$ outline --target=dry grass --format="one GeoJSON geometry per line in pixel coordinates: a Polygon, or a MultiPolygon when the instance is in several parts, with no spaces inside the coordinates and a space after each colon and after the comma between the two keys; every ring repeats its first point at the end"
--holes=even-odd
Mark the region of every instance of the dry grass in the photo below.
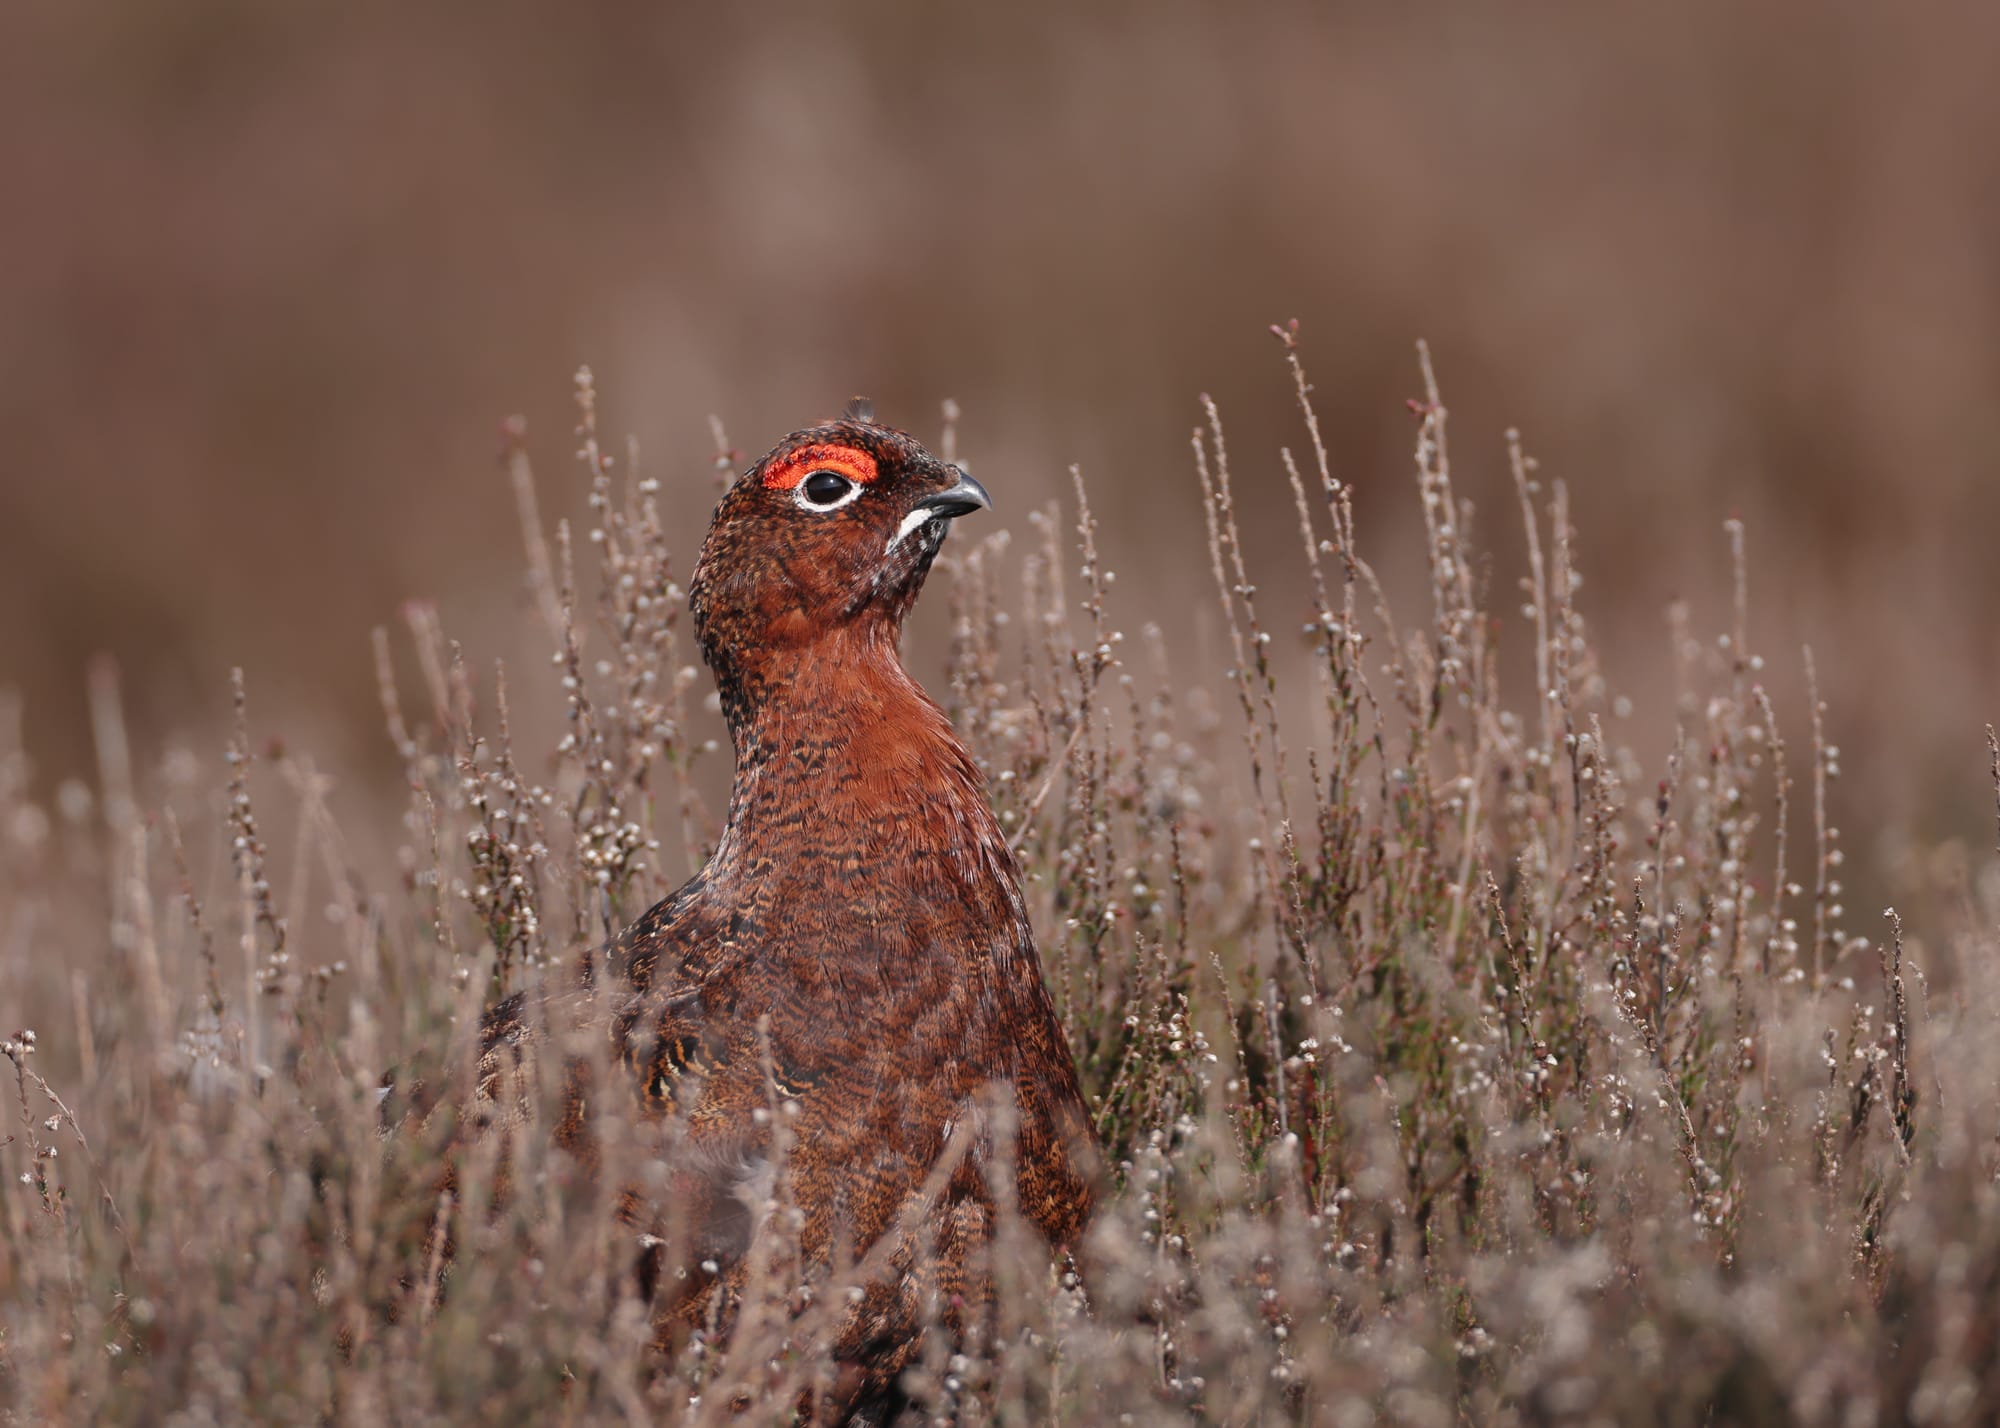
{"type": "MultiPolygon", "coordinates": [[[[1364,555],[1352,491],[1328,469],[1290,332],[1281,332],[1307,440],[1245,476],[1212,405],[1192,437],[1224,679],[1146,625],[1127,641],[1080,477],[1074,511],[1038,513],[1025,551],[996,534],[955,549],[929,598],[954,607],[945,701],[983,764],[1024,863],[1045,960],[1117,1178],[1077,1279],[1051,1271],[1017,1223],[1002,1240],[998,1334],[952,1357],[938,1344],[911,1384],[925,1409],[977,1423],[1988,1423],[2000,1414],[2000,1223],[1992,1110],[2000,1064],[1993,877],[1946,865],[1933,880],[1921,968],[1898,923],[1842,907],[1843,840],[1824,810],[1839,758],[1820,707],[1778,717],[1745,638],[1743,533],[1734,627],[1709,640],[1676,626],[1679,738],[1658,769],[1625,750],[1585,624],[1565,495],[1513,447],[1526,588],[1497,596],[1454,485],[1436,384],[1418,406],[1415,495],[1431,565],[1428,607],[1394,613],[1364,555]],[[1234,512],[1242,481],[1288,482],[1304,542],[1290,551],[1244,549],[1234,512]],[[1315,599],[1302,624],[1258,604],[1256,571],[1303,557],[1315,599]],[[1277,640],[1311,649],[1307,684],[1278,679],[1277,640]]],[[[658,895],[716,831],[701,789],[723,759],[688,656],[669,545],[693,544],[693,513],[669,524],[652,484],[601,448],[588,377],[578,387],[593,529],[543,535],[523,448],[509,451],[547,669],[500,671],[453,644],[428,610],[376,639],[387,727],[409,775],[401,828],[340,828],[309,756],[257,744],[253,699],[220,766],[131,767],[111,670],[92,680],[103,786],[38,807],[17,738],[0,749],[0,928],[20,987],[75,1016],[7,1040],[19,1116],[0,1152],[0,1392],[15,1422],[699,1422],[778,1421],[825,1369],[814,1340],[865,1262],[803,1287],[787,1257],[781,1188],[753,1303],[733,1345],[654,1363],[631,1269],[640,1248],[609,1211],[617,1186],[658,1183],[671,1129],[639,1122],[616,1092],[596,1097],[606,1170],[590,1178],[548,1143],[568,1054],[604,1073],[597,1007],[572,988],[577,958],[658,895]],[[481,1085],[469,1047],[481,1003],[520,986],[543,988],[543,1035],[481,1085]],[[565,715],[557,750],[515,748],[508,699],[565,715]],[[355,840],[401,847],[400,880],[366,879],[355,840]]]]}

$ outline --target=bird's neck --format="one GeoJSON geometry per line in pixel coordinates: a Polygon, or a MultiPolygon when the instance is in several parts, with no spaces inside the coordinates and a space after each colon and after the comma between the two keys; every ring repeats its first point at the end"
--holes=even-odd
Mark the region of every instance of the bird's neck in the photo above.
{"type": "Polygon", "coordinates": [[[776,852],[765,844],[792,836],[787,826],[802,808],[822,824],[832,820],[855,830],[893,828],[898,843],[956,852],[1003,844],[979,772],[944,712],[913,680],[901,664],[895,629],[884,623],[858,623],[828,632],[807,645],[761,651],[756,667],[723,691],[736,760],[725,848],[718,852],[776,852]]]}
{"type": "Polygon", "coordinates": [[[859,622],[827,631],[809,643],[758,650],[753,660],[732,661],[727,673],[718,670],[723,710],[740,771],[769,765],[774,754],[805,740],[836,748],[864,725],[889,720],[936,726],[940,735],[952,738],[949,722],[904,669],[899,653],[897,631],[878,622],[859,622]]]}

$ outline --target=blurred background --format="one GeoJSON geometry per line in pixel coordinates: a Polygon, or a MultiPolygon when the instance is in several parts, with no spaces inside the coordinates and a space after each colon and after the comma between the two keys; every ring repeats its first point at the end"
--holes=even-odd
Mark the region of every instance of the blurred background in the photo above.
{"type": "MultiPolygon", "coordinates": [[[[247,667],[258,730],[311,746],[353,799],[397,781],[375,698],[368,630],[424,597],[477,656],[516,652],[525,622],[519,531],[497,458],[503,418],[524,414],[548,517],[581,511],[569,377],[585,361],[598,372],[608,435],[634,434],[686,522],[679,544],[691,560],[713,495],[711,413],[748,456],[864,391],[885,419],[934,439],[944,399],[962,403],[961,447],[1014,528],[1081,463],[1099,506],[1123,624],[1190,625],[1211,608],[1187,436],[1207,391],[1223,406],[1253,544],[1289,565],[1296,545],[1276,448],[1304,444],[1270,323],[1298,317],[1338,472],[1356,483],[1363,543],[1393,575],[1420,536],[1410,464],[1416,338],[1430,341],[1451,414],[1455,473],[1510,586],[1521,547],[1502,434],[1511,425],[1572,492],[1590,615],[1618,686],[1644,702],[1672,688],[1665,607],[1687,597],[1703,631],[1725,627],[1728,516],[1747,522],[1755,635],[1795,742],[1806,732],[1798,648],[1814,645],[1850,800],[1876,825],[1989,837],[1983,725],[2000,714],[1995,652],[2000,425],[2000,10],[1704,0],[1668,7],[1022,6],[942,7],[298,6],[183,0],[172,6],[13,5],[0,23],[0,682],[21,688],[40,789],[92,770],[84,670],[97,651],[117,658],[140,759],[222,745],[231,664],[247,667]]],[[[1268,593],[1282,629],[1301,595],[1280,580],[1268,593]]]]}

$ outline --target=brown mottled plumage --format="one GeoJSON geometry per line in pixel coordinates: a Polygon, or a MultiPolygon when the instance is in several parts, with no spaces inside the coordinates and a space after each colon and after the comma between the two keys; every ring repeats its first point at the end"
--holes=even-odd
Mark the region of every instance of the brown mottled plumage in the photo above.
{"type": "Polygon", "coordinates": [[[911,439],[851,408],[849,419],[791,435],[729,489],[715,514],[691,587],[696,629],[733,737],[736,767],[726,829],[708,865],[619,938],[614,962],[633,997],[617,1023],[618,1049],[650,1104],[680,1119],[672,1208],[694,1229],[661,1307],[663,1338],[733,1317],[760,1204],[772,1191],[774,1089],[791,1143],[786,1170],[807,1268],[874,1251],[880,1268],[841,1323],[834,1351],[843,1379],[838,1411],[874,1416],[895,1400],[897,1377],[918,1351],[929,1289],[950,1333],[973,1327],[990,1299],[982,1258],[993,1227],[992,1171],[1012,1162],[1019,1208],[1057,1248],[1074,1244],[1091,1208],[1094,1147],[1070,1056],[1044,982],[1012,855],[990,808],[979,772],[944,715],[902,668],[898,633],[954,517],[988,505],[984,490],[911,439]],[[920,1193],[935,1171],[943,1193],[931,1201],[920,1193]]]}

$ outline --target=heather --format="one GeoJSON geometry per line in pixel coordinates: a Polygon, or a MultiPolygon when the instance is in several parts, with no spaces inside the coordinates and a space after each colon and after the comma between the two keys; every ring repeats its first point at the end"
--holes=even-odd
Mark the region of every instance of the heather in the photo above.
{"type": "MultiPolygon", "coordinates": [[[[2000,1414],[2000,1205],[1995,1204],[1996,1009],[1977,969],[1994,955],[1994,879],[1949,851],[1919,856],[1921,908],[1852,906],[1845,885],[1887,829],[1833,826],[1839,709],[1781,704],[1750,637],[1758,533],[1715,516],[1734,568],[1718,630],[1672,615],[1665,750],[1635,750],[1588,624],[1592,541],[1520,439],[1453,447],[1447,405],[1422,353],[1409,466],[1357,484],[1328,458],[1295,330],[1280,330],[1269,379],[1297,399],[1289,430],[1236,430],[1203,398],[1170,498],[1200,504],[1206,547],[1159,553],[1185,580],[1148,582],[1173,610],[1128,603],[1101,555],[1090,472],[1057,507],[955,531],[923,602],[945,608],[930,684],[977,756],[1023,865],[1043,958],[1106,1150],[1107,1199],[1074,1264],[1051,1264],[1020,1223],[1003,1222],[993,1336],[931,1353],[909,1386],[927,1421],[1199,1423],[1980,1423],[2000,1414]],[[1296,507],[1296,535],[1257,544],[1237,519],[1250,491],[1296,507]],[[1514,503],[1473,511],[1453,479],[1455,460],[1504,469],[1514,503]],[[1421,532],[1414,570],[1372,565],[1386,529],[1421,532]],[[1304,606],[1259,592],[1279,566],[1303,576],[1304,606]]],[[[0,726],[0,933],[36,991],[33,1034],[5,1013],[11,1090],[0,1192],[0,1399],[18,1422],[780,1422],[831,1370],[816,1345],[868,1261],[802,1282],[785,1253],[780,1182],[751,1306],[731,1343],[655,1359],[617,1190],[660,1180],[660,1140],[604,1066],[607,995],[580,986],[580,962],[712,848],[726,747],[690,647],[681,584],[707,510],[681,507],[602,422],[589,374],[576,383],[576,459],[513,428],[491,498],[518,511],[535,663],[502,663],[421,604],[372,637],[383,729],[407,787],[400,813],[362,826],[336,816],[315,757],[259,730],[257,670],[238,677],[235,733],[221,747],[148,764],[127,741],[114,669],[92,673],[97,786],[44,796],[9,716],[0,726]],[[589,1068],[604,1164],[590,1175],[549,1142],[573,1062],[589,1068]],[[479,1010],[526,990],[536,1036],[497,1066],[475,1054],[479,1010]],[[587,522],[544,521],[543,493],[583,488],[587,522]]]]}

